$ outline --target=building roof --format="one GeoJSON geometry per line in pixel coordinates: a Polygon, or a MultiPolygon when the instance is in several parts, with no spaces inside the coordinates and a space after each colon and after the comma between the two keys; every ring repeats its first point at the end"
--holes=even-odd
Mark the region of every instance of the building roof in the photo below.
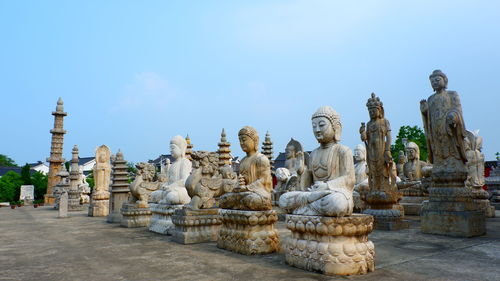
{"type": "MultiPolygon", "coordinates": [[[[15,172],[21,175],[22,167],[14,167],[0,166],[0,177],[4,175],[8,172],[11,171],[15,172]]],[[[35,170],[31,168],[30,170],[30,174],[34,174],[36,172],[35,170]]]]}
{"type": "Polygon", "coordinates": [[[93,156],[91,157],[79,157],[79,160],[78,165],[84,165],[91,161],[95,159],[95,157],[93,156]]]}

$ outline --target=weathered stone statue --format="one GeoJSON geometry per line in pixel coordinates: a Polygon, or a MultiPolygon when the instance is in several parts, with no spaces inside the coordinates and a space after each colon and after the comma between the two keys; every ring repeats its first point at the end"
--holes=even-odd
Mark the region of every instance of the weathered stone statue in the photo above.
{"type": "Polygon", "coordinates": [[[173,240],[183,244],[200,243],[204,242],[217,241],[218,233],[222,222],[219,214],[219,210],[216,206],[215,198],[233,190],[237,183],[236,176],[231,167],[226,165],[219,168],[218,165],[219,160],[216,152],[196,151],[191,154],[193,165],[193,169],[185,184],[188,193],[191,197],[191,201],[181,209],[176,210],[172,218],[175,228],[172,233],[173,240]],[[224,181],[230,178],[233,180],[231,185],[224,181]],[[224,169],[229,168],[229,171],[224,169]]]}
{"type": "Polygon", "coordinates": [[[367,207],[365,203],[361,198],[361,193],[363,193],[363,197],[368,191],[368,166],[366,160],[366,149],[364,144],[358,144],[354,150],[354,159],[355,179],[356,179],[353,193],[354,207],[354,212],[360,212],[364,211],[367,207]]]}
{"type": "Polygon", "coordinates": [[[432,167],[427,163],[420,160],[420,150],[417,144],[413,142],[408,142],[405,148],[407,157],[407,161],[403,166],[403,173],[400,175],[401,181],[397,183],[398,187],[401,191],[403,195],[403,199],[400,201],[404,209],[406,215],[420,215],[422,204],[423,201],[428,199],[428,194],[427,190],[430,183],[429,178],[432,167]]]}
{"type": "Polygon", "coordinates": [[[467,131],[466,132],[467,137],[466,140],[466,151],[468,175],[466,182],[466,186],[471,187],[474,200],[478,204],[480,209],[484,212],[486,217],[495,217],[495,208],[490,205],[489,199],[489,193],[482,188],[485,184],[484,171],[485,160],[484,162],[484,156],[481,151],[482,147],[482,138],[479,134],[479,131],[467,131]]]}
{"type": "Polygon", "coordinates": [[[150,200],[150,207],[153,214],[151,221],[150,230],[161,234],[170,234],[169,232],[173,227],[171,216],[175,210],[183,207],[183,205],[189,203],[191,198],[189,196],[185,187],[186,180],[191,172],[192,166],[191,161],[186,158],[187,142],[183,137],[177,135],[172,138],[170,145],[171,154],[175,160],[171,163],[167,173],[167,182],[163,183],[160,189],[151,193],[150,200]]]}
{"type": "Polygon", "coordinates": [[[142,162],[140,162],[135,165],[137,169],[135,180],[129,185],[129,198],[128,202],[124,202],[121,209],[122,216],[121,225],[127,227],[142,227],[149,226],[152,214],[148,204],[149,197],[151,193],[159,189],[159,182],[154,181],[156,170],[153,164],[142,162]]]}
{"type": "Polygon", "coordinates": [[[313,132],[320,146],[311,153],[308,166],[303,176],[303,182],[309,186],[308,191],[291,191],[282,195],[279,202],[281,207],[292,214],[286,216],[287,228],[292,231],[291,237],[284,241],[283,246],[287,263],[293,266],[313,271],[319,271],[328,275],[342,275],[363,274],[374,270],[374,247],[372,242],[368,240],[368,235],[373,229],[373,220],[372,216],[360,214],[353,214],[353,201],[352,197],[355,181],[355,175],[352,152],[349,148],[339,143],[342,127],[339,114],[329,106],[322,106],[312,115],[312,122],[313,132]],[[350,226],[357,230],[349,231],[350,226]]]}
{"type": "Polygon", "coordinates": [[[110,194],[109,190],[111,169],[110,160],[110,151],[108,147],[104,145],[101,146],[96,149],[96,163],[93,168],[94,182],[95,184],[91,198],[88,215],[91,216],[107,216],[109,213],[109,200],[110,194]]]}
{"type": "Polygon", "coordinates": [[[464,183],[467,178],[467,169],[466,165],[467,159],[465,151],[465,128],[459,96],[457,92],[446,90],[448,79],[444,73],[436,69],[429,78],[435,93],[426,100],[422,100],[420,104],[427,141],[429,162],[433,164],[431,189],[429,187],[429,202],[423,202],[421,228],[424,233],[471,237],[485,234],[485,214],[477,209],[477,205],[472,200],[472,194],[470,189],[465,187],[464,183]]]}
{"type": "Polygon", "coordinates": [[[271,199],[272,182],[269,158],[258,152],[259,137],[257,132],[253,127],[245,126],[239,132],[239,139],[242,150],[247,154],[240,163],[238,185],[232,191],[220,197],[219,204],[222,209],[220,213],[222,217],[223,224],[219,232],[219,238],[217,242],[218,247],[244,254],[264,254],[276,251],[279,247],[279,236],[277,230],[274,229],[274,224],[277,220],[277,216],[276,212],[272,210],[271,199]]]}
{"type": "Polygon", "coordinates": [[[384,111],[383,104],[373,92],[366,105],[369,112],[370,119],[365,128],[365,123],[362,123],[360,130],[361,140],[365,143],[367,151],[368,173],[369,192],[362,198],[370,207],[363,213],[373,215],[375,219],[375,228],[385,230],[395,230],[408,227],[408,224],[402,220],[404,215],[403,207],[396,203],[402,198],[396,185],[396,174],[394,164],[390,150],[391,142],[391,130],[389,122],[384,116],[384,111]]]}
{"type": "Polygon", "coordinates": [[[89,204],[90,202],[90,196],[91,190],[89,185],[86,181],[86,178],[83,172],[83,168],[81,165],[79,168],[79,188],[81,196],[80,199],[80,203],[83,204],[89,204]]]}
{"type": "Polygon", "coordinates": [[[397,176],[400,177],[403,181],[404,175],[404,166],[407,161],[408,161],[406,156],[404,153],[404,151],[400,150],[399,153],[397,165],[396,164],[397,170],[397,176]]]}

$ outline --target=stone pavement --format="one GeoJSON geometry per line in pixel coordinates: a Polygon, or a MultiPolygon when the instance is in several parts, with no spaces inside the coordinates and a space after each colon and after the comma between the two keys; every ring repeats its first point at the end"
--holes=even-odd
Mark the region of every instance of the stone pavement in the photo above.
{"type": "MultiPolygon", "coordinates": [[[[330,277],[293,268],[285,264],[283,254],[279,253],[263,256],[245,256],[218,249],[214,243],[183,245],[172,242],[170,237],[153,233],[144,228],[133,229],[107,223],[105,217],[87,217],[85,211],[71,213],[69,218],[57,219],[58,212],[47,206],[36,208],[26,206],[14,209],[0,207],[0,280],[260,280],[456,280],[500,280],[500,211],[497,211],[497,218],[487,219],[487,236],[472,238],[454,238],[420,233],[418,217],[412,217],[410,229],[391,232],[375,231],[369,236],[376,248],[376,271],[367,275],[344,277],[330,277]]],[[[278,226],[282,238],[289,234],[281,221],[278,226]]]]}

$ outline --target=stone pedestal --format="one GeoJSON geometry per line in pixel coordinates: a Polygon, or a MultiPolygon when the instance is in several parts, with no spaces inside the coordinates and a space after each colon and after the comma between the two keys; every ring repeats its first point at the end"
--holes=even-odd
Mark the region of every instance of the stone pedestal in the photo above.
{"type": "Polygon", "coordinates": [[[400,203],[403,207],[405,216],[406,215],[412,215],[419,216],[422,208],[422,205],[424,201],[429,199],[428,197],[422,196],[403,196],[402,201],[401,199],[400,203]]]}
{"type": "Polygon", "coordinates": [[[495,207],[494,207],[490,205],[490,201],[488,200],[489,196],[489,193],[481,188],[481,187],[477,188],[473,188],[472,191],[474,202],[476,202],[478,209],[484,212],[486,218],[491,218],[495,217],[495,207]]]}
{"type": "Polygon", "coordinates": [[[119,191],[115,190],[111,193],[110,204],[110,209],[109,214],[107,217],[107,222],[112,223],[119,223],[123,220],[122,219],[121,207],[118,206],[123,206],[128,200],[128,189],[126,190],[121,190],[119,191]]]}
{"type": "Polygon", "coordinates": [[[149,208],[139,208],[134,204],[125,203],[122,205],[121,212],[122,218],[120,224],[121,226],[130,228],[141,227],[148,227],[150,224],[152,213],[149,208]]]}
{"type": "Polygon", "coordinates": [[[109,213],[109,200],[96,200],[92,199],[89,208],[88,216],[98,217],[107,216],[109,213]]]}
{"type": "Polygon", "coordinates": [[[69,191],[68,192],[68,211],[80,211],[84,210],[84,206],[80,204],[80,192],[77,190],[71,190],[69,191]]]}
{"type": "Polygon", "coordinates": [[[64,218],[68,217],[68,194],[67,192],[63,192],[60,197],[58,213],[58,217],[60,218],[64,218]]]}
{"type": "Polygon", "coordinates": [[[173,241],[183,244],[189,244],[209,242],[217,241],[219,229],[222,223],[218,208],[213,208],[211,209],[200,209],[196,210],[184,209],[177,209],[172,217],[172,221],[175,227],[172,232],[173,241]]]}
{"type": "Polygon", "coordinates": [[[367,193],[365,201],[371,206],[362,213],[374,216],[374,228],[378,230],[388,230],[388,231],[404,229],[409,227],[409,222],[403,219],[404,217],[404,210],[403,206],[397,203],[401,196],[400,192],[394,191],[384,191],[374,190],[367,193]]]}
{"type": "Polygon", "coordinates": [[[152,214],[151,222],[149,228],[150,231],[166,235],[171,235],[172,229],[173,231],[174,226],[172,222],[171,217],[174,213],[176,209],[182,209],[183,205],[167,205],[165,204],[149,203],[152,214]]]}
{"type": "Polygon", "coordinates": [[[374,270],[374,254],[375,256],[374,244],[368,238],[368,234],[372,232],[374,219],[371,215],[358,214],[354,214],[346,217],[331,217],[296,215],[287,215],[286,221],[287,228],[291,230],[292,235],[284,241],[283,246],[286,261],[289,265],[310,271],[318,271],[327,275],[348,275],[365,274],[374,270]]]}
{"type": "Polygon", "coordinates": [[[429,201],[425,201],[422,208],[421,217],[421,229],[424,233],[463,237],[470,237],[483,235],[486,233],[484,212],[477,209],[477,204],[473,201],[470,189],[465,187],[455,188],[429,188],[429,201]]]}
{"type": "Polygon", "coordinates": [[[272,253],[279,250],[279,232],[274,228],[274,224],[278,219],[277,215],[274,210],[262,211],[247,211],[241,210],[221,209],[220,213],[222,220],[222,225],[219,232],[219,237],[217,241],[217,247],[225,249],[242,254],[248,255],[259,254],[265,254],[272,253]]]}

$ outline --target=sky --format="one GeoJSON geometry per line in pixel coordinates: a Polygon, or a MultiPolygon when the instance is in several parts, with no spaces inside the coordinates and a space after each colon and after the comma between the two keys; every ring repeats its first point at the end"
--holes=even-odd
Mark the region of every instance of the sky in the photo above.
{"type": "Polygon", "coordinates": [[[0,141],[0,154],[8,155],[20,165],[46,159],[49,155],[54,110],[59,96],[64,100],[65,117],[64,157],[69,161],[73,145],[78,145],[81,157],[94,156],[96,146],[107,144],[114,154],[121,148],[126,160],[134,162],[146,161],[169,153],[169,140],[176,135],[189,135],[195,150],[216,151],[221,131],[224,127],[234,155],[243,156],[237,137],[238,130],[247,124],[259,130],[262,143],[268,130],[274,143],[275,156],[284,149],[291,137],[301,142],[307,151],[318,146],[311,129],[311,116],[320,106],[330,105],[340,114],[343,127],[341,143],[353,148],[360,142],[359,125],[369,120],[366,102],[373,91],[381,98],[395,138],[401,125],[422,126],[419,102],[433,93],[427,76],[436,68],[448,74],[449,88],[460,93],[466,129],[479,130],[484,140],[483,152],[487,160],[493,160],[500,149],[500,67],[500,1],[278,1],[268,0],[234,1],[0,1],[0,96],[3,120],[0,141]]]}

